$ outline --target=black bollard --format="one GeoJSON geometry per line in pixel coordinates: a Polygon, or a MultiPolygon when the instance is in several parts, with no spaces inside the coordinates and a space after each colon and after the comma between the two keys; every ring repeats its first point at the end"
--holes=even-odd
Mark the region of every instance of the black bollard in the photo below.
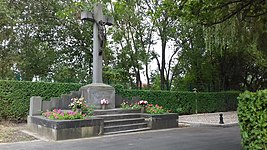
{"type": "Polygon", "coordinates": [[[219,124],[224,124],[223,118],[223,114],[219,114],[220,116],[220,117],[219,120],[220,118],[219,124]]]}

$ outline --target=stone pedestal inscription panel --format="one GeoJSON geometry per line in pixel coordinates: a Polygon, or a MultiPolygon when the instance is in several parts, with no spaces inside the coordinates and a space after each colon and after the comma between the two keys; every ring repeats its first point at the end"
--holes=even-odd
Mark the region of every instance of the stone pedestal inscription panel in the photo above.
{"type": "Polygon", "coordinates": [[[109,105],[107,105],[107,108],[115,108],[115,90],[112,86],[101,83],[95,83],[91,84],[81,87],[80,90],[88,105],[95,105],[96,108],[101,108],[101,107],[100,103],[101,99],[108,99],[109,101],[109,105]]]}

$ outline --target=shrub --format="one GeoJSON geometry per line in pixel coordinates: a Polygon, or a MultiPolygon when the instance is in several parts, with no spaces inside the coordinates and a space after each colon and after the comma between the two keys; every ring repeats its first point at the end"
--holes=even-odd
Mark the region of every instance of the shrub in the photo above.
{"type": "Polygon", "coordinates": [[[70,93],[70,91],[77,91],[81,86],[80,84],[68,83],[69,84],[61,83],[54,83],[36,82],[16,81],[0,80],[0,118],[19,121],[22,120],[26,120],[26,117],[28,114],[30,99],[30,97],[35,96],[40,96],[44,98],[42,99],[48,100],[52,97],[60,97],[62,93],[63,94],[70,93]]]}
{"type": "Polygon", "coordinates": [[[138,97],[141,99],[149,100],[147,101],[151,104],[157,105],[155,104],[157,104],[164,107],[167,110],[171,110],[169,111],[174,112],[182,114],[190,114],[195,113],[196,109],[196,101],[197,103],[197,111],[200,113],[216,112],[223,111],[233,111],[237,109],[237,98],[239,94],[240,93],[236,91],[222,92],[208,92],[198,93],[196,94],[192,92],[188,92],[166,91],[160,91],[138,90],[121,90],[121,89],[116,91],[117,94],[121,96],[125,99],[128,99],[130,104],[131,103],[136,102],[136,100],[129,101],[134,97],[138,97]]]}
{"type": "Polygon", "coordinates": [[[238,106],[238,116],[241,133],[242,140],[242,144],[244,149],[250,149],[254,150],[259,149],[267,149],[267,96],[267,90],[264,90],[260,91],[255,92],[257,93],[249,92],[247,91],[241,94],[238,98],[239,101],[238,106]]]}

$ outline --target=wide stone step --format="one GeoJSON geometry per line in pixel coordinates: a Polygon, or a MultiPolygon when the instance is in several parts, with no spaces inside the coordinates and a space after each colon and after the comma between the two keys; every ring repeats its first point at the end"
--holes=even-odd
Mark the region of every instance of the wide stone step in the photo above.
{"type": "Polygon", "coordinates": [[[147,128],[147,123],[137,123],[135,124],[120,125],[112,126],[108,126],[104,127],[104,133],[113,132],[115,132],[125,130],[130,130],[143,128],[147,128]]]}
{"type": "Polygon", "coordinates": [[[129,124],[144,123],[145,121],[145,119],[143,118],[129,118],[131,119],[126,119],[112,120],[108,120],[104,121],[104,126],[108,126],[123,125],[129,124]]]}
{"type": "Polygon", "coordinates": [[[104,110],[98,109],[99,110],[94,110],[93,114],[96,115],[101,115],[116,114],[131,113],[139,113],[141,112],[140,108],[139,110],[135,110],[129,109],[131,110],[126,109],[116,108],[114,109],[108,109],[104,110]]]}
{"type": "Polygon", "coordinates": [[[128,114],[116,114],[102,115],[96,115],[96,117],[101,118],[103,118],[105,120],[118,120],[123,119],[136,118],[140,118],[141,116],[141,114],[139,113],[128,113],[130,114],[126,113],[128,114]]]}
{"type": "Polygon", "coordinates": [[[123,130],[119,131],[109,132],[104,133],[104,135],[120,134],[123,133],[137,132],[146,131],[146,130],[150,130],[150,128],[146,127],[147,128],[142,128],[127,130],[123,130]]]}

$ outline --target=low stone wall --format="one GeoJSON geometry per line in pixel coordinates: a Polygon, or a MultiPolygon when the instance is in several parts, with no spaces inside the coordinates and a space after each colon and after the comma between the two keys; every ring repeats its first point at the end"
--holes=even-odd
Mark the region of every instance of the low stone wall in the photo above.
{"type": "Polygon", "coordinates": [[[92,117],[92,118],[84,120],[76,119],[78,120],[51,120],[46,118],[42,116],[28,116],[28,123],[29,129],[37,133],[41,136],[45,137],[52,140],[59,140],[72,139],[89,137],[102,135],[103,134],[104,120],[101,118],[92,117]]]}
{"type": "Polygon", "coordinates": [[[178,115],[175,113],[168,113],[166,114],[143,114],[142,116],[146,119],[148,123],[148,127],[150,127],[152,129],[160,129],[173,128],[178,127],[178,115]]]}

